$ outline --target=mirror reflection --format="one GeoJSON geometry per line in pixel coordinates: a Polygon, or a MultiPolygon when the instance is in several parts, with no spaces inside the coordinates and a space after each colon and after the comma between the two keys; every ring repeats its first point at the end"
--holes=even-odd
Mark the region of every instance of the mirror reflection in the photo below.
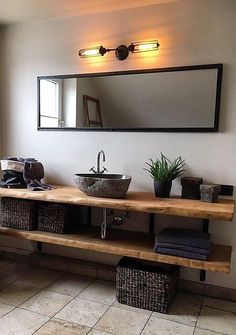
{"type": "Polygon", "coordinates": [[[95,130],[166,131],[217,131],[218,123],[222,66],[221,64],[137,71],[66,76],[60,76],[38,77],[38,83],[39,129],[64,129],[95,130]]]}

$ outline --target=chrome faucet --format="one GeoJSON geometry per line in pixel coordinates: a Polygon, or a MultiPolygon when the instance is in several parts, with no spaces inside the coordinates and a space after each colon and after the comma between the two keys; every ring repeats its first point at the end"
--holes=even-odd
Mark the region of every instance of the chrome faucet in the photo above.
{"type": "Polygon", "coordinates": [[[102,159],[104,163],[105,161],[105,154],[103,150],[102,150],[98,152],[97,159],[97,169],[96,171],[94,167],[93,167],[89,170],[95,173],[96,174],[102,174],[106,171],[108,170],[104,167],[103,167],[102,171],[100,167],[101,162],[100,164],[101,155],[102,155],[102,159]]]}

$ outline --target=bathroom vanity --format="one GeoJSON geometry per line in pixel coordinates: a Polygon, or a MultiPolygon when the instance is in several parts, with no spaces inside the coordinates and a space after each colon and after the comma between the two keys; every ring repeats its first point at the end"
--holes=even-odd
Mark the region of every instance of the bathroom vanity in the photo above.
{"type": "MultiPolygon", "coordinates": [[[[71,247],[74,248],[91,250],[116,255],[125,256],[171,264],[198,269],[226,273],[230,273],[230,265],[232,248],[229,246],[218,245],[214,244],[212,250],[211,254],[206,261],[189,259],[180,257],[154,253],[153,250],[155,235],[147,233],[123,231],[117,229],[109,230],[108,239],[104,240],[100,239],[100,231],[99,227],[86,226],[82,228],[81,232],[74,234],[60,234],[37,231],[29,231],[0,227],[0,235],[9,236],[35,241],[71,247]]],[[[209,220],[217,220],[232,221],[235,203],[234,200],[221,200],[217,203],[205,203],[198,200],[181,199],[177,197],[165,198],[156,198],[152,193],[144,192],[128,192],[125,199],[100,198],[87,196],[73,186],[56,186],[57,188],[53,190],[41,192],[33,192],[26,189],[0,189],[0,197],[9,197],[41,201],[45,201],[104,208],[118,209],[120,210],[144,212],[156,214],[172,215],[209,220]]]]}

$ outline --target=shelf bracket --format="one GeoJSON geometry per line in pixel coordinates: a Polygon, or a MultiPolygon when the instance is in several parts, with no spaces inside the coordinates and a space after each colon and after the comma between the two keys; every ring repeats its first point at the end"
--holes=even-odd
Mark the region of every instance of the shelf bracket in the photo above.
{"type": "MultiPolygon", "coordinates": [[[[204,219],[203,222],[203,226],[202,231],[206,233],[210,232],[209,231],[209,221],[208,219],[204,219]]],[[[200,270],[200,280],[201,282],[205,282],[206,278],[206,270],[200,270]]]]}
{"type": "Polygon", "coordinates": [[[154,225],[155,215],[154,213],[150,213],[149,216],[149,232],[150,234],[154,234],[154,225]]]}
{"type": "Polygon", "coordinates": [[[38,241],[37,244],[37,251],[40,251],[41,253],[42,249],[42,242],[38,241]]]}

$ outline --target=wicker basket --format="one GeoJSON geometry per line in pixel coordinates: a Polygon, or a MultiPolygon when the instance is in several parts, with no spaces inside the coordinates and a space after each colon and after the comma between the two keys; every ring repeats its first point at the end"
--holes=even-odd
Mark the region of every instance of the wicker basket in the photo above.
{"type": "Polygon", "coordinates": [[[118,265],[116,275],[116,293],[118,302],[135,307],[163,313],[167,313],[176,293],[179,268],[176,266],[171,266],[163,264],[150,262],[144,262],[134,259],[125,257],[121,259],[118,265]]]}
{"type": "Polygon", "coordinates": [[[25,230],[37,230],[37,207],[35,202],[29,200],[12,198],[8,197],[3,197],[1,200],[1,225],[5,227],[20,229],[25,230]]]}
{"type": "Polygon", "coordinates": [[[56,233],[67,233],[75,231],[75,226],[78,225],[79,215],[79,207],[65,204],[45,202],[39,204],[38,209],[38,230],[56,233]]]}

